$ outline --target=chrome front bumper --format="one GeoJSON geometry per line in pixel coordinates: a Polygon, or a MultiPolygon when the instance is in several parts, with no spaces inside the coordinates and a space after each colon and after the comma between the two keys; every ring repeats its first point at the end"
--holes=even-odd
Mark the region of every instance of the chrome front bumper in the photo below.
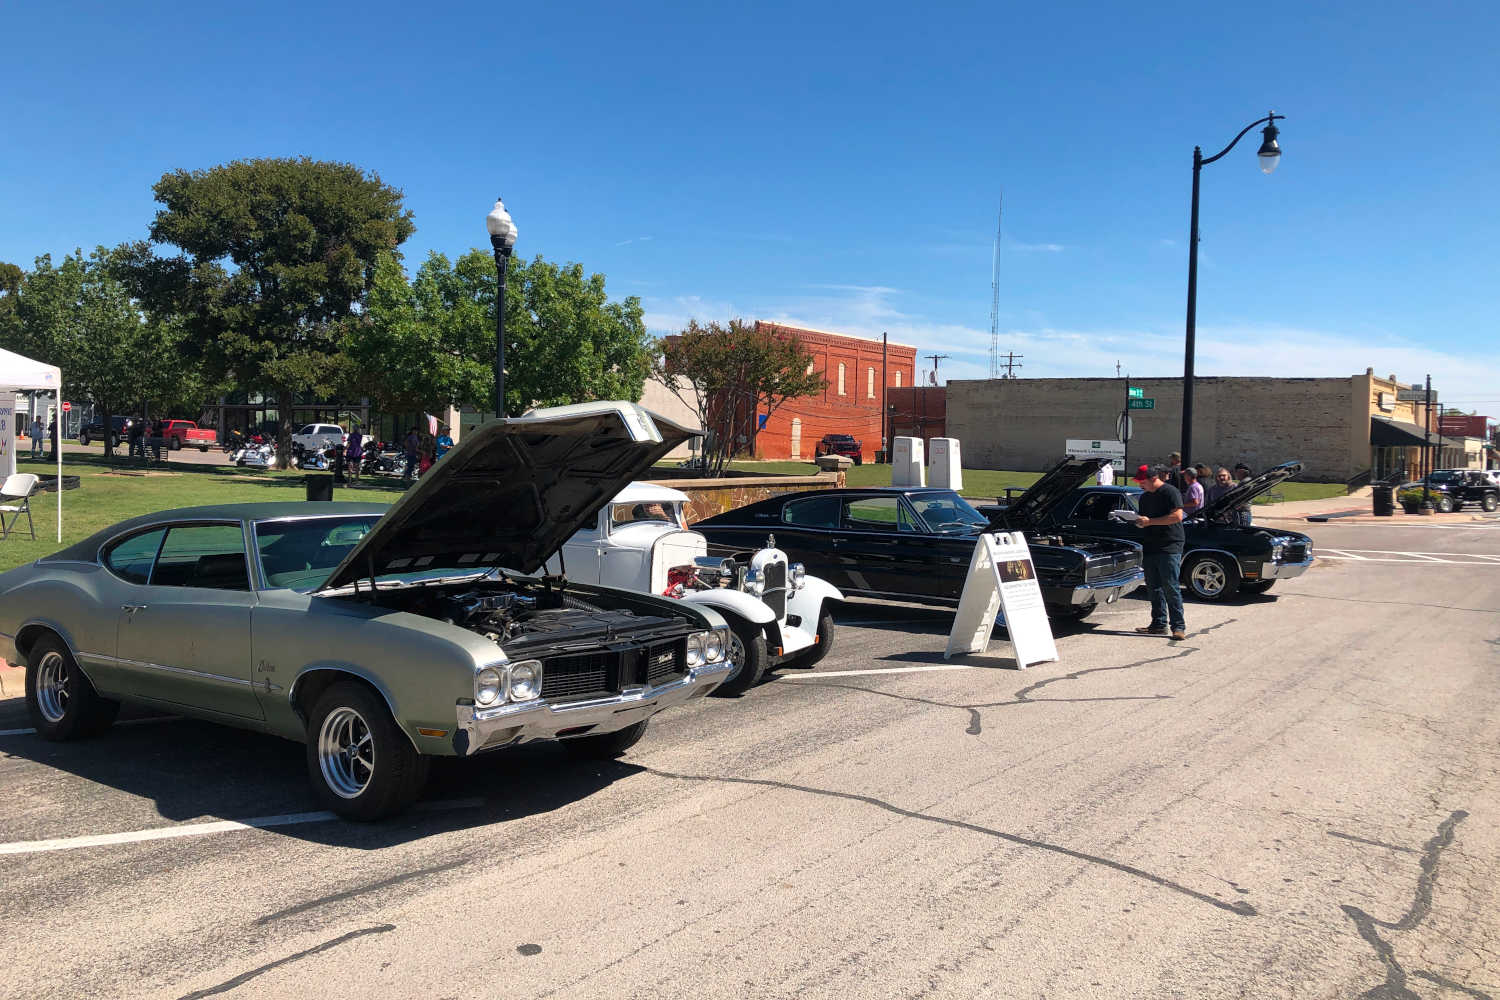
{"type": "Polygon", "coordinates": [[[1262,564],[1260,578],[1264,580],[1293,578],[1302,575],[1312,564],[1314,557],[1310,556],[1303,561],[1278,563],[1268,562],[1262,564]]]}
{"type": "Polygon", "coordinates": [[[1083,583],[1072,590],[1071,603],[1075,606],[1084,606],[1096,603],[1110,604],[1143,585],[1145,576],[1143,568],[1137,568],[1128,574],[1119,575],[1103,580],[1083,583]]]}
{"type": "Polygon", "coordinates": [[[707,694],[725,680],[733,668],[731,660],[694,669],[681,679],[654,687],[629,687],[617,695],[585,701],[558,703],[539,700],[480,709],[470,705],[458,705],[454,749],[457,756],[533,741],[601,734],[617,731],[644,720],[664,709],[707,694]]]}

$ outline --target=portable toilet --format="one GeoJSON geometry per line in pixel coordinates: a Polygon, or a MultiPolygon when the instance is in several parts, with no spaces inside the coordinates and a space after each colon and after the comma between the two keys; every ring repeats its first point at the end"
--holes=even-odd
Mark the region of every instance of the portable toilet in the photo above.
{"type": "Polygon", "coordinates": [[[963,487],[959,440],[955,438],[935,437],[930,440],[931,448],[929,482],[931,486],[961,491],[963,487]]]}
{"type": "Polygon", "coordinates": [[[922,438],[898,436],[894,440],[892,463],[892,486],[903,487],[926,486],[926,468],[924,460],[924,447],[922,438]]]}

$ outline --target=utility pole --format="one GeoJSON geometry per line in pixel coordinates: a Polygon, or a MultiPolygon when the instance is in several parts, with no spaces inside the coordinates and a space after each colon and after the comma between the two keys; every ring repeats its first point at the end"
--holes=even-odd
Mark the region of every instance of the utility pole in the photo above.
{"type": "MultiPolygon", "coordinates": [[[[1122,473],[1129,469],[1128,458],[1128,448],[1130,437],[1130,415],[1129,411],[1130,389],[1130,377],[1125,375],[1125,394],[1119,429],[1124,447],[1124,453],[1122,457],[1122,473]]],[[[1120,367],[1117,361],[1117,374],[1120,367]]]]}
{"type": "Polygon", "coordinates": [[[941,359],[946,359],[950,356],[943,354],[933,354],[925,357],[933,361],[932,379],[931,384],[937,385],[938,363],[941,359]]]}
{"type": "Polygon", "coordinates": [[[880,429],[882,454],[886,462],[890,462],[889,451],[890,447],[887,436],[888,402],[888,386],[889,382],[887,369],[888,359],[888,332],[882,331],[882,380],[880,429]]]}
{"type": "Polygon", "coordinates": [[[1117,359],[1116,365],[1117,377],[1120,377],[1121,373],[1121,364],[1117,359]]]}
{"type": "Polygon", "coordinates": [[[1424,468],[1423,491],[1423,507],[1430,507],[1430,472],[1432,463],[1430,454],[1431,398],[1431,377],[1429,372],[1426,378],[1424,425],[1424,443],[1423,458],[1424,468]]]}
{"type": "Polygon", "coordinates": [[[996,368],[1003,368],[1006,370],[1004,375],[998,376],[1007,379],[1013,379],[1017,377],[1013,370],[1025,367],[1015,361],[1025,355],[1018,355],[1011,352],[1007,352],[1006,361],[1002,363],[997,361],[996,368]]]}

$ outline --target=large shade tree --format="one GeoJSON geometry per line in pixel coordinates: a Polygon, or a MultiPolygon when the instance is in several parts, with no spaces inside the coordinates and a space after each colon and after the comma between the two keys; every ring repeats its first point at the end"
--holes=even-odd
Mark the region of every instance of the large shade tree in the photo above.
{"type": "MultiPolygon", "coordinates": [[[[443,254],[432,253],[409,283],[394,256],[381,259],[361,318],[347,326],[343,352],[354,373],[352,382],[387,409],[432,409],[448,404],[494,409],[495,303],[497,281],[491,254],[475,249],[450,262],[443,254]]],[[[540,257],[513,265],[507,279],[506,310],[507,364],[505,413],[516,414],[527,408],[604,399],[638,399],[649,370],[649,342],[638,298],[609,301],[603,274],[586,275],[581,264],[556,265],[540,257]]]]}
{"type": "Polygon", "coordinates": [[[393,253],[415,231],[411,212],[403,208],[401,192],[352,164],[299,159],[245,159],[205,170],[168,172],[153,188],[161,207],[149,230],[153,244],[182,251],[165,259],[138,252],[134,266],[143,295],[181,316],[190,334],[189,351],[204,361],[210,374],[268,394],[276,401],[281,424],[280,445],[283,461],[289,455],[293,405],[298,394],[332,395],[347,379],[349,369],[339,350],[343,336],[375,278],[376,262],[382,253],[393,253]]]}

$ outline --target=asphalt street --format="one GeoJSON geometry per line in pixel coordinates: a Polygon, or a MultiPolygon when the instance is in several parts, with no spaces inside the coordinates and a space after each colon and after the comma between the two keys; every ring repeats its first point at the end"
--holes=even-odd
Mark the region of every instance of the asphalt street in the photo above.
{"type": "Polygon", "coordinates": [[[1328,557],[1263,596],[1189,607],[1186,642],[1133,635],[1147,617],[1143,601],[1131,598],[1057,634],[1062,661],[1016,671],[1000,632],[989,655],[949,664],[941,659],[950,615],[865,603],[842,607],[836,651],[813,672],[785,671],[740,699],[709,699],[657,716],[646,738],[619,763],[572,764],[551,748],[528,748],[440,766],[419,809],[372,827],[344,824],[315,813],[299,745],[185,720],[138,719],[85,744],[45,744],[29,733],[21,701],[0,700],[0,996],[34,999],[86,997],[486,997],[1500,997],[1500,520],[1460,525],[1303,525],[1328,557]]]}

